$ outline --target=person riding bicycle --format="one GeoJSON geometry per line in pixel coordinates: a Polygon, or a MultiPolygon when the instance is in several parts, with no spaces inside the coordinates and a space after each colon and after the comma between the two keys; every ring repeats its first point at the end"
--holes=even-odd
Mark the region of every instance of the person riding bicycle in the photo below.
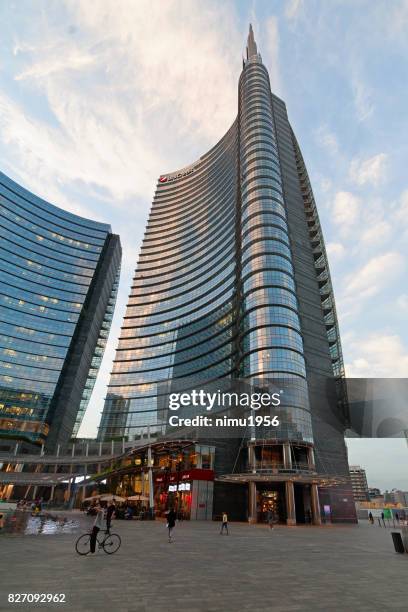
{"type": "Polygon", "coordinates": [[[104,512],[99,502],[96,505],[96,516],[91,534],[90,541],[90,552],[95,554],[96,542],[98,533],[103,527],[104,512]]]}

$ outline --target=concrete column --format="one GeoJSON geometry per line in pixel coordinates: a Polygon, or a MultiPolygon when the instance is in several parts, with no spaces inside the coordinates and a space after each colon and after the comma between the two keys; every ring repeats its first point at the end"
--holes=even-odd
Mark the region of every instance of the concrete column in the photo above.
{"type": "Polygon", "coordinates": [[[152,462],[152,457],[151,446],[149,446],[148,449],[148,466],[149,488],[149,501],[150,511],[153,515],[154,509],[154,488],[153,483],[152,462]]]}
{"type": "Polygon", "coordinates": [[[315,462],[314,451],[313,447],[308,447],[308,462],[310,469],[314,470],[315,468],[315,462]]]}
{"type": "Polygon", "coordinates": [[[68,486],[66,494],[67,496],[67,500],[65,500],[69,503],[70,502],[71,494],[71,490],[73,482],[73,476],[72,478],[73,470],[73,466],[72,463],[69,467],[69,473],[68,486]]]}
{"type": "MultiPolygon", "coordinates": [[[[53,485],[51,489],[51,493],[49,501],[53,501],[55,492],[55,485],[53,485]]],[[[58,469],[58,465],[56,464],[55,463],[54,470],[54,474],[56,474],[58,469]]],[[[59,452],[59,448],[58,446],[58,450],[59,452]]]]}
{"type": "Polygon", "coordinates": [[[292,469],[292,460],[290,443],[286,441],[283,445],[283,456],[284,468],[287,469],[292,469]]]}
{"type": "Polygon", "coordinates": [[[111,440],[111,453],[113,456],[114,452],[114,440],[111,440]]]}
{"type": "Polygon", "coordinates": [[[321,520],[320,505],[318,492],[318,488],[317,484],[311,484],[311,502],[312,518],[313,524],[317,525],[321,525],[321,520]]]}
{"type": "Polygon", "coordinates": [[[250,481],[248,484],[249,489],[248,490],[249,495],[248,496],[249,503],[248,504],[248,523],[257,523],[257,514],[256,491],[256,482],[250,481]]]}
{"type": "Polygon", "coordinates": [[[294,485],[292,481],[285,481],[286,501],[286,507],[287,521],[287,525],[296,525],[295,499],[294,494],[294,485]]]}
{"type": "MultiPolygon", "coordinates": [[[[86,481],[88,474],[88,467],[86,463],[84,466],[84,482],[86,481]]],[[[84,484],[82,488],[82,500],[85,499],[86,495],[86,484],[84,484]]]]}

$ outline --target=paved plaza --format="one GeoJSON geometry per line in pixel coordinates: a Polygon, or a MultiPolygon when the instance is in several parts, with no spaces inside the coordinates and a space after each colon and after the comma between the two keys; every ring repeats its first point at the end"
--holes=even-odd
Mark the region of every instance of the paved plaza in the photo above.
{"type": "MultiPolygon", "coordinates": [[[[271,532],[268,527],[259,525],[230,524],[230,536],[219,536],[219,522],[186,522],[177,524],[172,545],[168,543],[164,522],[115,521],[113,530],[122,536],[122,548],[111,557],[101,551],[93,556],[79,557],[73,547],[79,534],[42,535],[36,536],[0,535],[0,610],[39,609],[61,609],[77,612],[98,610],[147,612],[166,611],[200,612],[273,611],[279,612],[329,610],[365,611],[408,610],[408,554],[400,555],[394,552],[390,530],[364,524],[358,526],[278,527],[271,532]],[[66,593],[66,604],[7,604],[7,596],[9,592],[44,593],[66,593]]],[[[81,531],[93,522],[89,519],[82,520],[81,531]]]]}

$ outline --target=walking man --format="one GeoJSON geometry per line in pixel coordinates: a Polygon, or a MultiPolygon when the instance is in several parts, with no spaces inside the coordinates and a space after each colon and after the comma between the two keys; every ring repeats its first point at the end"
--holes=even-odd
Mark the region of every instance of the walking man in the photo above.
{"type": "Polygon", "coordinates": [[[172,507],[168,513],[167,517],[168,539],[169,543],[173,542],[172,541],[172,532],[175,526],[176,516],[176,514],[172,507]]]}
{"type": "Polygon", "coordinates": [[[229,535],[228,528],[228,517],[226,513],[227,512],[223,512],[222,517],[222,524],[220,532],[220,535],[222,535],[225,527],[227,535],[229,535]]]}
{"type": "Polygon", "coordinates": [[[91,534],[90,541],[90,552],[95,553],[97,537],[98,532],[103,528],[103,522],[104,514],[103,510],[101,506],[98,501],[96,508],[96,512],[97,510],[96,516],[91,534]]]}
{"type": "Polygon", "coordinates": [[[274,514],[272,510],[269,510],[267,514],[267,521],[271,530],[272,529],[274,528],[274,514]]]}

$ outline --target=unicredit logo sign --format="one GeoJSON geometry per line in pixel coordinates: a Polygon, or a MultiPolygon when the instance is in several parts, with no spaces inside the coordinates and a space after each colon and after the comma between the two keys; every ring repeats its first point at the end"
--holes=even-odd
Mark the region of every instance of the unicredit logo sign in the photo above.
{"type": "Polygon", "coordinates": [[[175,175],[169,176],[163,176],[159,177],[159,182],[162,183],[170,182],[175,180],[186,176],[194,172],[196,168],[197,167],[193,167],[183,172],[181,172],[175,175]]]}

